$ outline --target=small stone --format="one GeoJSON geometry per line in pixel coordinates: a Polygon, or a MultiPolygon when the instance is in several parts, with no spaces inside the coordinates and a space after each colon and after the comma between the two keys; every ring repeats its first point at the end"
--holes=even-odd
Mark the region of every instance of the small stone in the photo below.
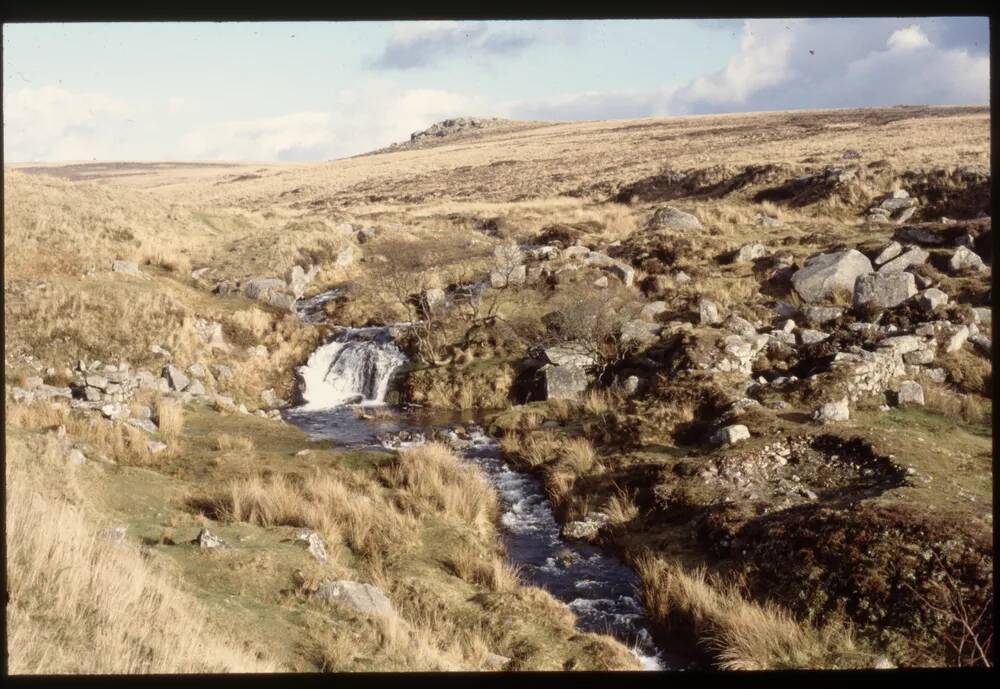
{"type": "Polygon", "coordinates": [[[202,528],[193,542],[197,544],[200,548],[205,549],[227,548],[229,546],[222,539],[212,533],[207,528],[202,528]]]}
{"type": "Polygon", "coordinates": [[[897,241],[893,241],[883,249],[874,260],[875,265],[881,265],[895,258],[902,252],[903,248],[901,244],[897,241]]]}
{"type": "Polygon", "coordinates": [[[678,230],[693,230],[702,229],[702,223],[693,215],[680,210],[674,207],[668,206],[659,209],[655,212],[651,220],[651,225],[655,228],[659,229],[678,230]]]}
{"type": "Polygon", "coordinates": [[[755,260],[769,255],[770,251],[765,245],[759,242],[754,242],[741,246],[736,252],[733,259],[735,263],[744,263],[751,262],[755,260]]]}
{"type": "Polygon", "coordinates": [[[168,363],[162,370],[162,375],[168,382],[171,388],[178,391],[183,390],[188,386],[190,379],[178,368],[168,363]]]}
{"type": "Polygon", "coordinates": [[[140,276],[141,274],[136,264],[128,261],[120,260],[115,260],[112,264],[112,271],[123,273],[134,276],[140,276]]]}
{"type": "Polygon", "coordinates": [[[880,267],[877,273],[885,273],[900,272],[910,267],[920,265],[926,262],[929,256],[927,251],[918,247],[913,247],[880,267]]]}
{"type": "Polygon", "coordinates": [[[72,465],[81,465],[86,464],[87,460],[83,452],[76,448],[71,448],[66,457],[68,462],[72,465]]]}
{"type": "Polygon", "coordinates": [[[303,529],[298,532],[296,536],[296,540],[304,544],[310,554],[317,560],[322,563],[326,563],[328,559],[327,551],[324,542],[318,533],[309,529],[303,529]]]}
{"type": "Polygon", "coordinates": [[[699,323],[703,325],[710,325],[718,323],[720,319],[717,305],[709,299],[701,298],[698,303],[698,309],[699,323]]]}
{"type": "Polygon", "coordinates": [[[113,543],[120,543],[124,541],[127,533],[127,527],[123,526],[116,527],[101,529],[97,532],[97,537],[103,540],[109,541],[113,543]]]}
{"type": "Polygon", "coordinates": [[[153,440],[147,441],[147,448],[150,454],[158,454],[166,450],[169,447],[164,443],[153,440]]]}
{"type": "Polygon", "coordinates": [[[747,427],[741,424],[737,424],[724,427],[720,429],[710,437],[710,443],[718,445],[731,445],[750,438],[750,433],[747,427]]]}
{"type": "Polygon", "coordinates": [[[323,582],[313,595],[320,600],[345,605],[367,615],[390,617],[396,616],[390,601],[380,589],[369,584],[341,580],[341,581],[323,582]]]}
{"type": "Polygon", "coordinates": [[[935,288],[930,288],[922,291],[917,294],[915,298],[916,303],[920,309],[926,312],[932,312],[940,306],[947,304],[949,299],[947,294],[940,290],[935,288]]]}
{"type": "Polygon", "coordinates": [[[596,288],[601,289],[607,288],[609,284],[609,280],[607,276],[601,276],[593,281],[592,285],[596,288]]]}

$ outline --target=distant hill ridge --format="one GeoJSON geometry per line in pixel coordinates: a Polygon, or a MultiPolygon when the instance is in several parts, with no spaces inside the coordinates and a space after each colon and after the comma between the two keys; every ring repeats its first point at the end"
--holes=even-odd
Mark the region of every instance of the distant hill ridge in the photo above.
{"type": "Polygon", "coordinates": [[[553,124],[555,122],[528,120],[515,120],[493,117],[457,117],[440,121],[423,130],[412,133],[409,141],[396,143],[362,155],[369,155],[394,151],[417,149],[443,145],[484,133],[496,133],[526,129],[553,124]]]}

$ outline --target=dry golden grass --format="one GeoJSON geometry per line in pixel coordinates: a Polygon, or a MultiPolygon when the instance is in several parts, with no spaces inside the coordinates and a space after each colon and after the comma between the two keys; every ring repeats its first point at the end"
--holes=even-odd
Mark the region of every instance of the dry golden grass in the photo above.
{"type": "Polygon", "coordinates": [[[593,473],[596,467],[600,468],[597,459],[597,454],[592,444],[586,437],[575,437],[564,440],[560,445],[559,454],[560,463],[570,468],[578,475],[593,473]]]}
{"type": "Polygon", "coordinates": [[[463,543],[448,554],[443,563],[447,569],[463,580],[484,587],[491,592],[508,592],[516,590],[521,584],[519,569],[511,564],[501,552],[484,552],[482,548],[468,543],[463,543]]]}
{"type": "Polygon", "coordinates": [[[161,398],[157,400],[154,412],[160,435],[168,442],[175,442],[179,436],[184,424],[184,412],[182,404],[176,401],[161,398]]]}
{"type": "Polygon", "coordinates": [[[618,488],[608,501],[602,512],[609,518],[610,523],[615,524],[627,524],[639,516],[639,510],[635,502],[635,495],[627,492],[620,488],[618,488]]]}
{"type": "Polygon", "coordinates": [[[992,403],[990,399],[971,394],[956,393],[945,385],[939,384],[925,379],[921,384],[923,388],[926,408],[940,413],[952,418],[960,419],[967,423],[989,425],[992,419],[992,403]]]}
{"type": "Polygon", "coordinates": [[[44,479],[32,479],[31,472],[57,471],[63,480],[71,480],[58,449],[50,444],[42,451],[33,450],[20,440],[12,440],[8,432],[6,525],[7,537],[9,671],[13,674],[116,674],[238,672],[270,672],[279,668],[246,652],[235,639],[215,627],[197,601],[179,589],[171,579],[152,568],[131,545],[115,544],[95,537],[96,528],[80,509],[42,489],[44,479]]]}
{"type": "Polygon", "coordinates": [[[245,452],[249,452],[253,450],[255,446],[253,439],[247,436],[236,436],[224,433],[215,437],[215,448],[221,451],[232,450],[239,450],[245,452]]]}
{"type": "Polygon", "coordinates": [[[475,532],[488,535],[493,530],[493,520],[497,517],[499,509],[496,493],[476,469],[465,464],[445,446],[437,443],[432,443],[422,446],[403,450],[380,470],[388,483],[399,490],[399,502],[412,513],[439,512],[455,517],[459,521],[472,527],[475,532]]]}
{"type": "Polygon", "coordinates": [[[362,484],[350,485],[332,474],[316,471],[300,482],[295,482],[281,474],[265,478],[255,475],[233,480],[226,494],[212,498],[195,500],[194,505],[208,511],[219,518],[250,523],[266,527],[277,526],[309,527],[322,534],[331,546],[343,541],[357,554],[378,558],[404,556],[414,545],[416,524],[413,518],[401,513],[379,496],[374,486],[362,484]]]}
{"type": "Polygon", "coordinates": [[[29,404],[7,404],[7,425],[33,430],[52,429],[63,426],[69,436],[91,447],[105,457],[120,464],[142,466],[151,464],[153,459],[147,447],[148,437],[144,431],[125,423],[74,412],[64,405],[50,402],[39,401],[29,404]]]}
{"type": "Polygon", "coordinates": [[[872,667],[875,658],[855,643],[849,630],[834,624],[818,629],[797,621],[785,610],[772,604],[759,604],[746,600],[736,587],[710,579],[703,570],[689,571],[646,555],[636,562],[643,584],[643,596],[646,607],[654,619],[669,627],[679,626],[692,631],[722,670],[837,669],[872,667]]]}

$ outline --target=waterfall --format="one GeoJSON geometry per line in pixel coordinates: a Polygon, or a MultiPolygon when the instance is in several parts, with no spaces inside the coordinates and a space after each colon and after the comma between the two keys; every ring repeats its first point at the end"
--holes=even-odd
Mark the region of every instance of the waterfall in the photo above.
{"type": "Polygon", "coordinates": [[[302,381],[303,411],[315,411],[355,403],[370,406],[383,404],[392,373],[408,359],[392,340],[388,328],[359,328],[346,330],[332,341],[317,349],[299,370],[302,381]]]}

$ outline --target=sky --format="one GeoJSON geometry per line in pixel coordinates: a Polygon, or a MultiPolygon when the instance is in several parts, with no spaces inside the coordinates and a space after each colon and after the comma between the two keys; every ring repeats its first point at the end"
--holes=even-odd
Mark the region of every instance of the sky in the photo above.
{"type": "Polygon", "coordinates": [[[447,117],[471,116],[553,120],[587,120],[793,109],[928,104],[989,104],[989,31],[986,17],[847,19],[630,20],[5,24],[3,28],[4,155],[7,162],[90,160],[222,160],[297,161],[337,159],[383,147],[447,117]]]}

